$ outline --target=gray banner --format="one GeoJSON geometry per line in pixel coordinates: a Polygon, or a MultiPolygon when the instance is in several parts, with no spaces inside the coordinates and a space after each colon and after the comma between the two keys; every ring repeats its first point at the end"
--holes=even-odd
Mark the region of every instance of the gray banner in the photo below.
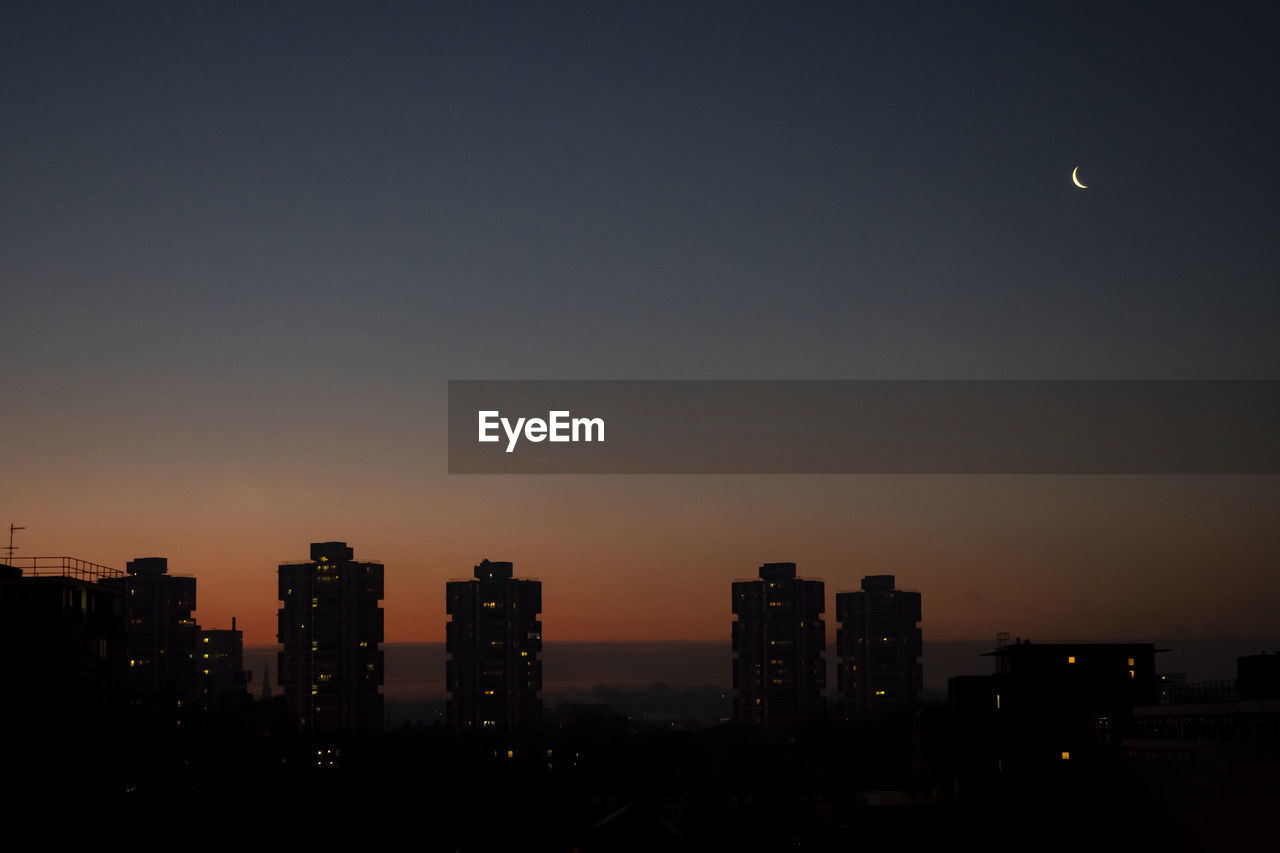
{"type": "Polygon", "coordinates": [[[1280,474],[1280,381],[449,381],[449,472],[457,474],[1280,474]]]}

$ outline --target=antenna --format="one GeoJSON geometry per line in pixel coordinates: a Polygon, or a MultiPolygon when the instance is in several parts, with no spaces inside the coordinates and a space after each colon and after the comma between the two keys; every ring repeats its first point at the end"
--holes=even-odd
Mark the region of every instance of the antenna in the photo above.
{"type": "Polygon", "coordinates": [[[13,559],[14,552],[17,548],[13,543],[14,535],[15,531],[27,529],[23,526],[16,526],[11,523],[9,530],[9,542],[6,551],[7,551],[6,562],[11,564],[13,559]]]}

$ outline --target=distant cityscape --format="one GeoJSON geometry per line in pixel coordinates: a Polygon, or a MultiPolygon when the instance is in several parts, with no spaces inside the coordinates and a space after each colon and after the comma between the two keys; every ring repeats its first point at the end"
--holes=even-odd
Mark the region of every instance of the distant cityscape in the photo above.
{"type": "Polygon", "coordinates": [[[825,584],[799,576],[796,563],[766,563],[730,588],[732,680],[724,714],[641,720],[604,702],[543,705],[542,582],[517,577],[513,563],[482,560],[468,578],[446,583],[445,719],[388,728],[384,703],[383,564],[360,561],[346,542],[316,542],[305,561],[278,565],[278,653],[257,679],[245,668],[243,634],[238,628],[203,628],[195,619],[197,579],[171,572],[163,556],[132,559],[123,571],[73,558],[13,558],[0,567],[0,622],[7,731],[25,731],[9,793],[58,784],[70,771],[107,803],[188,787],[192,793],[243,786],[246,774],[262,779],[361,778],[406,779],[419,760],[470,779],[518,770],[556,796],[553,836],[564,849],[624,849],[637,824],[670,845],[702,850],[708,837],[842,845],[868,806],[991,808],[1012,798],[1033,808],[1049,792],[1118,799],[1147,811],[1178,812],[1199,831],[1206,786],[1228,778],[1252,791],[1274,792],[1280,768],[1280,653],[1239,656],[1235,680],[1199,684],[1158,668],[1160,649],[1153,643],[1036,643],[1000,634],[989,652],[992,674],[949,678],[946,702],[928,701],[924,693],[921,592],[898,589],[894,575],[864,576],[859,590],[836,594],[835,685],[828,685],[825,584]],[[743,814],[760,801],[787,810],[786,820],[753,830],[743,814]],[[640,791],[610,761],[620,757],[655,788],[640,791]],[[715,780],[694,797],[687,785],[690,774],[715,780]],[[777,790],[778,773],[796,785],[777,790]],[[734,768],[747,755],[754,769],[734,768]]]}

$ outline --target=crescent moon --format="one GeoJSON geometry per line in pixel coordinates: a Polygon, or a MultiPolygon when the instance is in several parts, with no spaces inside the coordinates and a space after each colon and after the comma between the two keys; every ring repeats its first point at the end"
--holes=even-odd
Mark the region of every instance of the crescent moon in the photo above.
{"type": "Polygon", "coordinates": [[[1084,189],[1088,187],[1080,181],[1077,176],[1078,170],[1078,166],[1072,171],[1072,180],[1075,185],[1079,188],[1084,189]]]}

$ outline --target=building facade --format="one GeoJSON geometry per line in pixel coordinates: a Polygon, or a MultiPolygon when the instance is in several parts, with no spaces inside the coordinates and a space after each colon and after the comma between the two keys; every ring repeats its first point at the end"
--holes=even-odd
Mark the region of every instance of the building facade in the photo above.
{"type": "Polygon", "coordinates": [[[193,614],[197,604],[197,582],[193,576],[169,574],[165,557],[145,557],[128,561],[125,576],[110,581],[123,588],[128,619],[127,630],[131,714],[135,723],[145,728],[162,731],[190,728],[199,717],[200,669],[196,655],[200,629],[193,614]]]}
{"type": "Polygon", "coordinates": [[[449,581],[446,587],[446,610],[450,619],[446,626],[446,648],[449,655],[446,677],[449,694],[447,714],[450,723],[461,728],[517,729],[540,718],[542,677],[540,654],[542,646],[541,621],[541,581],[513,578],[513,563],[484,560],[474,568],[474,580],[449,581]]]}
{"type": "Polygon", "coordinates": [[[278,639],[282,648],[278,655],[277,674],[293,724],[306,733],[358,736],[380,732],[383,727],[383,655],[379,646],[383,639],[383,564],[354,561],[354,550],[341,541],[311,544],[309,562],[281,564],[278,569],[278,639]]]}
{"type": "Polygon", "coordinates": [[[5,696],[0,705],[0,727],[6,734],[0,790],[14,820],[28,817],[16,803],[28,803],[34,792],[41,796],[67,790],[88,797],[116,773],[128,750],[122,730],[127,717],[128,675],[126,644],[126,610],[123,590],[114,582],[120,571],[81,560],[62,558],[18,558],[24,568],[0,563],[0,678],[5,696]]]}
{"type": "Polygon", "coordinates": [[[231,629],[200,629],[197,650],[197,662],[201,670],[200,687],[201,712],[209,718],[225,717],[241,709],[249,699],[248,688],[251,673],[244,669],[243,652],[243,632],[237,629],[234,616],[231,629]]]}
{"type": "Polygon", "coordinates": [[[766,563],[759,568],[759,579],[732,583],[732,611],[736,618],[732,626],[734,709],[735,720],[748,725],[775,728],[793,728],[817,721],[823,714],[822,692],[826,685],[825,655],[824,582],[798,578],[795,563],[766,563]]]}
{"type": "Polygon", "coordinates": [[[917,706],[923,686],[922,664],[921,593],[896,589],[894,575],[875,575],[862,578],[860,591],[840,593],[836,595],[837,639],[837,685],[842,716],[846,719],[857,719],[904,711],[917,706]]]}
{"type": "Polygon", "coordinates": [[[960,676],[949,679],[949,709],[954,741],[950,753],[955,777],[951,787],[960,799],[995,799],[1040,785],[1111,777],[1119,755],[1118,741],[1133,729],[1135,707],[1154,704],[1158,691],[1155,669],[1156,648],[1153,644],[1037,643],[1018,639],[1010,645],[1002,634],[993,653],[997,672],[988,676],[960,676]]]}

